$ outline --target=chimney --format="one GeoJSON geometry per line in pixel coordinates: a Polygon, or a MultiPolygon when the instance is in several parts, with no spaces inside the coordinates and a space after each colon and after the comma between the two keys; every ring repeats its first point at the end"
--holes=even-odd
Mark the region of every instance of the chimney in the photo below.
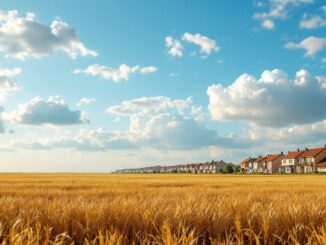
{"type": "Polygon", "coordinates": [[[288,151],[288,154],[290,154],[290,151],[288,151]]]}
{"type": "Polygon", "coordinates": [[[281,151],[281,155],[283,155],[283,151],[281,151]]]}
{"type": "Polygon", "coordinates": [[[304,149],[307,151],[310,149],[306,148],[304,149]]]}
{"type": "Polygon", "coordinates": [[[300,152],[300,149],[297,149],[298,152],[300,152]]]}
{"type": "Polygon", "coordinates": [[[325,143],[324,148],[326,148],[326,144],[325,143]]]}
{"type": "Polygon", "coordinates": [[[251,158],[252,157],[249,157],[249,161],[251,158]]]}

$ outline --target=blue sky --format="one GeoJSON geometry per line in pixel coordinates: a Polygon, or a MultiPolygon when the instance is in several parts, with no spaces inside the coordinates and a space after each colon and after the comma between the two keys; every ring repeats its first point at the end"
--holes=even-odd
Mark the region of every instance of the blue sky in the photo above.
{"type": "Polygon", "coordinates": [[[2,0],[0,12],[0,103],[2,110],[0,128],[0,147],[2,154],[1,171],[70,171],[104,172],[122,168],[161,164],[181,163],[219,159],[236,163],[244,157],[300,147],[324,145],[326,136],[326,80],[325,76],[326,60],[326,3],[320,0],[214,1],[93,1],[11,1],[2,0]]]}

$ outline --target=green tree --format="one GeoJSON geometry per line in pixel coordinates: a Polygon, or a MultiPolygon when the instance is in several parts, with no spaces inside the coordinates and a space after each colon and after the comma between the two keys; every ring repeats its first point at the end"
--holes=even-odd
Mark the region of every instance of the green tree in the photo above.
{"type": "Polygon", "coordinates": [[[226,164],[223,168],[223,173],[233,173],[234,171],[233,166],[230,164],[226,164]]]}

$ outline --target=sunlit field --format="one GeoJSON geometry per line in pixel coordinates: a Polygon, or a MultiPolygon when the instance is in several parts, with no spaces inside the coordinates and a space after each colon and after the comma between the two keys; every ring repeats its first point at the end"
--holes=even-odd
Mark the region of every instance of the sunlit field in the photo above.
{"type": "Polygon", "coordinates": [[[299,176],[189,175],[113,175],[109,175],[19,174],[1,174],[0,179],[0,244],[154,244],[272,244],[276,243],[287,244],[326,244],[326,176],[315,175],[299,176]]]}

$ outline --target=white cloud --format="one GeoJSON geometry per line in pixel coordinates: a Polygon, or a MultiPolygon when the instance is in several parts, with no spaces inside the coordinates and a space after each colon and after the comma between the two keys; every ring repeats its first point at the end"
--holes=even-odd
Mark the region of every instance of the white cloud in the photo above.
{"type": "Polygon", "coordinates": [[[285,48],[292,49],[306,49],[305,56],[309,56],[312,57],[317,53],[324,49],[326,46],[326,38],[321,38],[313,36],[311,36],[306,38],[299,43],[296,43],[290,42],[285,45],[285,48]]]}
{"type": "Polygon", "coordinates": [[[252,140],[256,142],[257,145],[261,146],[267,150],[275,145],[284,150],[297,149],[297,148],[315,146],[320,146],[325,144],[324,140],[326,136],[326,120],[322,120],[314,123],[299,125],[295,125],[287,127],[277,128],[261,128],[253,127],[247,131],[252,136],[252,140]]]}
{"type": "MultiPolygon", "coordinates": [[[[310,124],[304,125],[295,125],[287,128],[283,128],[276,130],[271,131],[266,133],[273,141],[291,144],[304,144],[307,146],[310,144],[315,144],[319,142],[324,140],[326,136],[326,119],[318,122],[310,124]]],[[[326,142],[320,142],[324,144],[326,142]]]]}
{"type": "Polygon", "coordinates": [[[146,67],[140,68],[140,73],[143,74],[153,73],[157,71],[157,68],[154,66],[148,66],[150,67],[146,67]]]}
{"type": "Polygon", "coordinates": [[[16,76],[20,74],[21,73],[21,69],[17,68],[11,69],[4,69],[0,68],[0,101],[4,99],[7,93],[11,91],[15,91],[21,88],[21,86],[16,80],[16,76]]]}
{"type": "Polygon", "coordinates": [[[161,150],[183,150],[200,149],[207,146],[218,146],[221,148],[236,148],[247,147],[252,145],[239,137],[228,137],[220,136],[215,130],[206,128],[203,123],[199,123],[191,116],[191,111],[195,111],[195,114],[200,113],[201,109],[192,107],[192,102],[190,98],[182,100],[176,100],[166,97],[161,96],[159,97],[144,97],[128,101],[124,101],[120,104],[108,108],[107,112],[115,115],[128,117],[130,121],[129,129],[125,131],[109,131],[103,128],[88,130],[84,129],[79,132],[77,136],[61,134],[57,137],[50,139],[36,140],[24,142],[20,142],[23,148],[31,148],[34,144],[38,150],[42,144],[45,148],[60,148],[73,149],[79,151],[101,151],[125,149],[146,148],[161,150]]]}
{"type": "Polygon", "coordinates": [[[137,139],[137,145],[144,146],[160,149],[193,149],[211,145],[218,145],[222,147],[238,147],[241,145],[235,139],[221,136],[214,130],[207,129],[204,124],[197,121],[196,117],[202,115],[202,110],[200,107],[192,106],[192,101],[191,96],[184,100],[179,99],[175,100],[162,96],[157,97],[143,97],[132,100],[123,101],[120,105],[112,106],[107,109],[107,112],[119,116],[127,116],[130,118],[129,133],[133,139],[137,139]]]}
{"type": "Polygon", "coordinates": [[[56,125],[60,126],[67,125],[79,124],[83,123],[88,122],[82,112],[78,110],[75,111],[71,110],[62,97],[58,96],[51,96],[46,100],[40,97],[36,97],[28,102],[24,104],[19,105],[17,111],[10,112],[5,114],[6,119],[19,124],[25,124],[41,126],[42,125],[56,125]]]}
{"type": "Polygon", "coordinates": [[[175,39],[174,39],[170,36],[169,36],[165,38],[165,42],[166,46],[168,49],[168,55],[175,57],[182,57],[183,55],[183,46],[179,40],[175,39]]]}
{"type": "Polygon", "coordinates": [[[81,99],[80,99],[78,103],[75,105],[79,107],[83,105],[88,105],[93,103],[97,100],[94,98],[89,98],[85,97],[81,99]]]}
{"type": "Polygon", "coordinates": [[[304,14],[303,17],[300,22],[300,28],[305,29],[312,29],[321,28],[326,26],[326,19],[318,15],[312,15],[304,14]]]}
{"type": "MultiPolygon", "coordinates": [[[[0,68],[0,101],[4,100],[8,92],[19,90],[21,86],[16,80],[16,76],[17,76],[21,73],[21,69],[17,68],[12,69],[8,69],[0,68]]],[[[0,133],[4,133],[5,129],[3,119],[3,112],[4,108],[0,105],[0,133]]]]}
{"type": "Polygon", "coordinates": [[[57,51],[61,51],[68,54],[73,59],[79,55],[84,56],[96,56],[97,52],[87,49],[85,46],[78,38],[74,29],[73,29],[66,23],[60,20],[54,20],[50,26],[37,21],[34,13],[27,13],[25,17],[20,17],[18,11],[14,10],[9,12],[0,11],[0,51],[7,57],[9,57],[23,60],[27,58],[39,58],[48,55],[57,51]]]}
{"type": "Polygon", "coordinates": [[[238,120],[247,122],[264,127],[280,127],[295,124],[302,124],[315,122],[326,118],[326,90],[322,88],[321,77],[314,77],[305,70],[298,71],[294,80],[290,80],[285,72],[276,69],[271,71],[267,70],[262,73],[260,79],[256,79],[253,75],[245,74],[241,75],[231,86],[225,88],[220,84],[210,86],[207,91],[209,98],[209,110],[212,118],[216,120],[238,120]]]}
{"type": "Polygon", "coordinates": [[[77,135],[69,134],[71,135],[61,134],[51,139],[36,140],[24,142],[15,142],[16,145],[22,144],[22,148],[31,148],[36,145],[36,149],[51,148],[60,148],[73,149],[79,151],[100,151],[141,148],[148,148],[160,150],[182,150],[199,149],[208,146],[218,146],[222,148],[247,147],[251,144],[245,144],[243,139],[239,139],[235,137],[225,137],[221,136],[214,130],[206,128],[203,123],[199,123],[192,118],[191,109],[196,114],[200,113],[201,109],[192,107],[192,103],[191,98],[174,100],[167,97],[159,96],[161,97],[144,97],[132,100],[124,101],[120,104],[108,108],[107,112],[115,115],[127,117],[130,119],[129,129],[124,131],[109,131],[103,128],[90,130],[82,129],[77,135]]]}
{"type": "Polygon", "coordinates": [[[261,24],[263,28],[267,29],[271,30],[269,29],[273,29],[275,28],[275,24],[272,20],[268,19],[264,20],[263,20],[261,24]]]}
{"type": "Polygon", "coordinates": [[[203,112],[202,106],[192,106],[191,109],[191,113],[195,118],[195,120],[200,122],[204,122],[205,118],[205,114],[203,112]]]}
{"type": "Polygon", "coordinates": [[[175,110],[182,115],[182,111],[188,108],[192,103],[192,98],[190,97],[184,100],[172,100],[171,98],[162,96],[158,96],[156,97],[141,97],[136,99],[123,101],[120,105],[112,106],[107,108],[106,112],[114,114],[120,116],[129,116],[140,112],[144,115],[151,115],[171,109],[175,110]]]}
{"type": "Polygon", "coordinates": [[[207,55],[211,54],[213,52],[217,52],[221,49],[220,48],[217,44],[216,41],[209,38],[200,34],[197,34],[185,33],[181,39],[187,42],[192,43],[199,46],[200,48],[200,53],[207,55]]]}
{"type": "Polygon", "coordinates": [[[119,82],[123,80],[129,80],[129,76],[134,73],[138,72],[141,74],[145,74],[152,73],[157,71],[157,68],[153,66],[145,67],[141,67],[138,65],[133,67],[129,67],[128,65],[123,64],[117,69],[115,69],[111,67],[104,66],[97,64],[93,64],[95,65],[91,65],[84,69],[78,69],[74,70],[74,73],[78,74],[83,73],[92,76],[98,76],[102,79],[107,80],[111,80],[115,82],[119,82]]]}
{"type": "Polygon", "coordinates": [[[275,27],[275,20],[278,20],[287,18],[289,11],[290,11],[294,8],[299,7],[306,4],[311,4],[315,1],[313,0],[269,0],[269,9],[266,11],[261,12],[257,13],[254,14],[254,18],[255,18],[260,21],[263,28],[271,30],[275,27]]]}

